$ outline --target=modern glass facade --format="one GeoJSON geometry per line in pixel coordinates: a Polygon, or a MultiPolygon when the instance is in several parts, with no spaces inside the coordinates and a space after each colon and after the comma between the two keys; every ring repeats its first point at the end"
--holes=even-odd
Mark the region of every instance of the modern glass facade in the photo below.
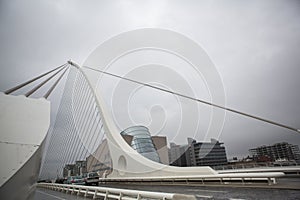
{"type": "Polygon", "coordinates": [[[160,162],[160,159],[156,149],[155,148],[152,140],[151,135],[148,128],[143,126],[133,126],[131,127],[130,127],[121,132],[121,135],[128,135],[133,136],[133,138],[131,144],[130,144],[132,148],[145,157],[151,160],[156,162],[160,162]]]}
{"type": "Polygon", "coordinates": [[[170,165],[179,166],[214,166],[223,165],[227,164],[227,159],[226,152],[225,148],[222,143],[214,139],[211,139],[211,142],[198,142],[194,139],[188,138],[188,145],[183,146],[177,145],[173,143],[169,146],[171,147],[169,151],[171,160],[170,165]]]}

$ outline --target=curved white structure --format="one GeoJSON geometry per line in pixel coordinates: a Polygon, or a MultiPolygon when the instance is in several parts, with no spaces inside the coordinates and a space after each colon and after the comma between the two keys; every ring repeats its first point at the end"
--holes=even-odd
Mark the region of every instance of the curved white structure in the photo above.
{"type": "Polygon", "coordinates": [[[155,180],[185,180],[189,179],[204,180],[215,180],[219,181],[223,179],[233,180],[238,179],[243,181],[244,179],[255,180],[268,180],[269,184],[275,184],[276,182],[275,178],[284,176],[284,173],[280,172],[264,173],[235,173],[221,174],[209,167],[178,167],[170,166],[155,162],[143,156],[128,145],[122,137],[114,122],[108,107],[105,104],[100,91],[95,89],[97,81],[89,78],[89,73],[88,69],[80,67],[79,65],[69,60],[68,63],[76,67],[83,75],[88,83],[95,98],[96,103],[100,113],[107,138],[111,159],[112,159],[113,169],[112,173],[107,176],[107,178],[103,178],[102,181],[132,181],[155,180]]]}
{"type": "Polygon", "coordinates": [[[27,98],[24,96],[13,96],[0,93],[0,158],[1,162],[0,175],[0,197],[4,199],[26,199],[27,195],[34,189],[33,185],[36,183],[40,168],[43,145],[50,123],[50,102],[44,99],[35,99],[27,98]]]}
{"type": "MultiPolygon", "coordinates": [[[[215,100],[219,93],[215,90],[220,90],[224,92],[219,74],[213,66],[213,64],[203,49],[195,43],[182,35],[169,30],[157,29],[150,29],[141,29],[127,32],[114,37],[101,45],[92,52],[83,65],[94,69],[104,70],[121,57],[138,50],[143,49],[159,49],[163,51],[167,51],[172,54],[179,57],[189,63],[197,70],[197,66],[201,66],[202,72],[209,86],[215,87],[211,94],[215,100]]],[[[69,64],[77,67],[84,75],[94,93],[97,104],[101,114],[105,131],[107,136],[110,153],[113,165],[113,171],[107,178],[134,177],[156,177],[160,176],[169,177],[173,176],[216,175],[218,173],[209,167],[184,167],[184,168],[165,165],[150,160],[141,155],[129,146],[124,140],[120,134],[120,132],[115,123],[110,109],[105,105],[102,92],[96,88],[99,81],[99,76],[95,76],[95,72],[69,61],[69,64]]],[[[212,122],[211,132],[219,133],[224,115],[213,115],[217,117],[212,122]]],[[[219,98],[221,105],[224,99],[219,98]]]]}
{"type": "Polygon", "coordinates": [[[109,148],[110,153],[113,165],[113,169],[112,173],[107,178],[115,178],[117,179],[121,177],[133,178],[146,177],[157,177],[161,176],[165,177],[182,176],[192,176],[211,175],[213,176],[218,174],[217,172],[209,167],[178,167],[170,166],[155,162],[148,159],[141,155],[129,146],[121,136],[119,131],[114,122],[110,111],[105,105],[102,95],[99,91],[95,91],[96,83],[91,79],[89,77],[84,68],[82,68],[77,64],[69,60],[69,64],[70,64],[78,68],[82,73],[85,77],[89,84],[95,96],[95,100],[102,117],[104,127],[108,142],[109,148]]]}
{"type": "MultiPolygon", "coordinates": [[[[111,108],[107,106],[104,100],[104,95],[98,85],[102,84],[101,79],[110,67],[121,58],[132,53],[142,50],[155,50],[164,51],[180,58],[192,66],[196,72],[200,70],[203,76],[211,93],[212,101],[218,105],[224,105],[225,101],[225,97],[224,90],[221,79],[216,69],[206,53],[201,47],[183,35],[168,30],[147,28],[145,29],[140,29],[123,33],[112,38],[106,41],[95,49],[84,62],[82,67],[70,60],[69,63],[77,68],[82,73],[91,89],[102,119],[103,126],[106,134],[108,144],[113,167],[113,172],[106,177],[111,180],[148,179],[162,177],[166,179],[174,177],[179,178],[190,177],[199,178],[203,177],[216,178],[222,178],[217,172],[209,167],[178,167],[170,166],[158,163],[144,157],[128,145],[122,137],[118,128],[113,119],[111,108]],[[105,73],[94,74],[98,71],[105,73]]],[[[225,112],[212,107],[214,114],[211,121],[209,131],[210,136],[217,136],[221,132],[225,116],[225,112]]],[[[257,176],[256,174],[239,174],[244,177],[257,176]]],[[[269,174],[269,176],[283,176],[282,172],[277,174],[269,174]]]]}

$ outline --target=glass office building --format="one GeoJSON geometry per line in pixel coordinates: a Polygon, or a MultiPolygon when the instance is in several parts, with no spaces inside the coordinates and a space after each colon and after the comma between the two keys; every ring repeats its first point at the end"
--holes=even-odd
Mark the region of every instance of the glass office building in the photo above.
{"type": "Polygon", "coordinates": [[[145,157],[151,160],[156,162],[160,162],[160,159],[156,149],[155,148],[155,147],[152,140],[151,135],[148,128],[143,126],[133,126],[131,127],[130,127],[121,132],[121,135],[128,135],[133,137],[130,145],[131,145],[132,148],[145,157]]]}

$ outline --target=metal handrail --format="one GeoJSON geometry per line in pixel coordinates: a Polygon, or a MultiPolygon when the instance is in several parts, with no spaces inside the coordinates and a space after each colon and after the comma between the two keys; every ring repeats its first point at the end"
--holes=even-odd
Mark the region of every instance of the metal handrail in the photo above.
{"type": "Polygon", "coordinates": [[[191,176],[193,175],[177,176],[167,176],[153,177],[155,176],[149,177],[128,177],[108,178],[102,178],[98,179],[101,181],[102,179],[103,181],[108,180],[119,180],[117,181],[126,180],[159,180],[161,181],[169,179],[185,180],[188,179],[211,179],[230,178],[277,178],[285,176],[283,172],[268,172],[262,173],[256,172],[258,173],[228,173],[224,174],[208,175],[198,175],[191,176]]]}
{"type": "Polygon", "coordinates": [[[90,196],[94,199],[98,197],[104,197],[104,199],[130,199],[140,199],[138,200],[145,199],[152,199],[171,200],[175,199],[190,200],[196,200],[195,196],[191,195],[178,194],[170,193],[155,192],[135,190],[121,189],[105,187],[90,186],[74,185],[66,184],[44,183],[38,183],[37,185],[38,187],[50,189],[63,192],[79,195],[81,194],[85,196],[86,197],[90,196]]]}

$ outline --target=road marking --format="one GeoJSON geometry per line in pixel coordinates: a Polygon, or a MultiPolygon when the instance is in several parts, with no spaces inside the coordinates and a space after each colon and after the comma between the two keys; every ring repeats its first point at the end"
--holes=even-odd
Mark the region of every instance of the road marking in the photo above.
{"type": "Polygon", "coordinates": [[[44,192],[40,191],[36,191],[36,192],[46,195],[56,198],[62,200],[67,200],[65,199],[54,195],[44,192]]]}
{"type": "Polygon", "coordinates": [[[212,199],[213,197],[213,196],[199,195],[195,195],[196,197],[205,198],[212,199]]]}
{"type": "Polygon", "coordinates": [[[187,189],[187,191],[203,192],[220,193],[227,193],[227,191],[217,190],[205,190],[201,189],[203,190],[199,189],[187,189]]]}
{"type": "Polygon", "coordinates": [[[233,198],[229,198],[229,200],[244,200],[246,199],[242,199],[238,198],[240,199],[233,198]]]}

